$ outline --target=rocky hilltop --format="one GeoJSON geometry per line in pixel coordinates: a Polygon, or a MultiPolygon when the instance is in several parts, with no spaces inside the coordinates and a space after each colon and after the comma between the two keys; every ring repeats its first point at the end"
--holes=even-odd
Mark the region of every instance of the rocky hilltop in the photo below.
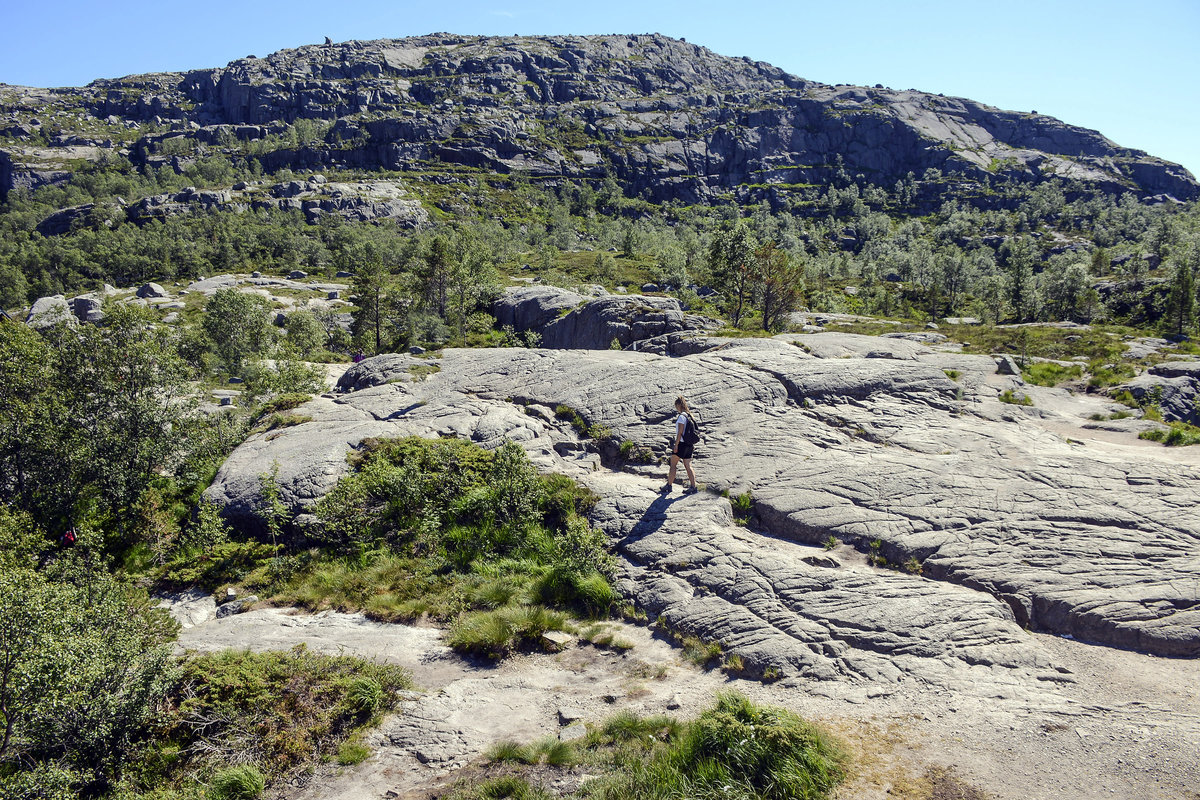
{"type": "Polygon", "coordinates": [[[472,169],[581,180],[613,177],[630,195],[689,203],[723,198],[754,199],[847,176],[886,186],[934,168],[944,174],[954,192],[986,204],[988,180],[1038,181],[1060,176],[1099,189],[1190,199],[1200,195],[1200,184],[1181,166],[1117,145],[1099,134],[1035,112],[1004,111],[973,101],[910,90],[822,84],[793,76],[764,62],[722,56],[696,44],[656,34],[627,36],[483,37],[436,34],[414,38],[303,46],[262,57],[247,56],[222,68],[133,76],[67,89],[0,88],[0,192],[61,180],[71,173],[70,159],[99,158],[108,150],[125,149],[134,164],[179,166],[180,153],[196,144],[234,151],[250,142],[269,143],[255,151],[263,169],[440,171],[450,175],[472,169]],[[294,136],[283,136],[299,119],[322,122],[294,136]]]}

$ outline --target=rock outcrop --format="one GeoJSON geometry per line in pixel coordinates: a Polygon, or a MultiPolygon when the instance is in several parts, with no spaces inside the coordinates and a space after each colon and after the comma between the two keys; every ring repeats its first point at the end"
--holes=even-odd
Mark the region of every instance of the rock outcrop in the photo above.
{"type": "Polygon", "coordinates": [[[1200,361],[1194,362],[1166,362],[1150,367],[1148,372],[1117,388],[1129,392],[1138,402],[1157,405],[1164,420],[1200,425],[1200,361]]]}
{"type": "MultiPolygon", "coordinates": [[[[906,340],[816,334],[764,340],[711,341],[708,351],[675,359],[641,352],[525,350],[445,351],[439,372],[420,382],[377,385],[336,399],[316,399],[302,409],[314,421],[248,440],[226,461],[208,495],[247,520],[259,502],[259,477],[278,459],[283,499],[301,513],[346,471],[345,455],[367,435],[458,435],[491,447],[509,438],[524,443],[546,469],[558,468],[556,442],[564,440],[551,408],[570,405],[591,425],[611,430],[611,441],[591,446],[614,464],[619,441],[665,455],[674,395],[684,393],[702,417],[705,437],[696,466],[710,489],[752,494],[754,524],[772,536],[808,545],[842,542],[889,563],[924,573],[925,579],[892,573],[887,588],[910,582],[917,597],[931,585],[1000,603],[984,614],[987,619],[1163,655],[1200,657],[1200,516],[1195,503],[1200,470],[1133,449],[1110,452],[1084,447],[1050,429],[1067,421],[1051,410],[1003,405],[995,397],[1015,379],[997,374],[991,358],[932,352],[906,340]],[[945,368],[962,374],[956,382],[946,377],[945,368]],[[894,348],[918,348],[905,358],[894,348]]],[[[697,631],[746,644],[776,640],[812,653],[818,640],[831,649],[818,658],[791,653],[786,660],[797,672],[855,671],[829,654],[890,637],[893,625],[871,621],[882,609],[834,622],[835,611],[812,612],[810,607],[872,607],[808,569],[792,563],[774,574],[754,550],[768,542],[751,533],[730,531],[722,500],[692,497],[685,505],[656,503],[621,483],[637,477],[603,472],[610,477],[596,521],[612,533],[629,566],[627,589],[641,602],[697,631]],[[832,646],[828,633],[806,640],[810,612],[843,632],[832,646]],[[788,587],[803,593],[804,600],[788,600],[788,587]],[[695,509],[699,518],[677,518],[684,509],[695,509]]],[[[1010,657],[982,646],[1006,638],[986,633],[975,647],[959,637],[954,658],[1011,663],[1010,657]]],[[[925,648],[897,643],[897,655],[925,648]]],[[[928,604],[914,599],[901,618],[928,604]]],[[[880,583],[869,590],[890,596],[880,583]]]]}
{"type": "Polygon", "coordinates": [[[34,328],[40,329],[59,324],[76,325],[78,320],[62,294],[40,298],[34,303],[25,319],[26,324],[34,328]]]}
{"type": "Polygon", "coordinates": [[[635,348],[639,342],[683,331],[704,330],[719,327],[719,321],[697,315],[685,314],[676,298],[638,295],[613,295],[590,299],[569,290],[546,286],[510,288],[495,304],[492,310],[500,326],[508,325],[519,331],[533,331],[539,334],[542,346],[555,349],[606,349],[618,345],[616,349],[635,348]]]}
{"type": "MultiPolygon", "coordinates": [[[[407,228],[417,228],[428,224],[428,212],[395,180],[379,180],[329,183],[331,182],[295,181],[267,186],[240,184],[238,189],[204,190],[189,188],[179,192],[146,197],[129,206],[116,206],[108,209],[139,225],[184,214],[215,211],[297,210],[303,213],[308,221],[315,223],[324,215],[334,215],[349,221],[390,221],[407,228]]],[[[92,224],[96,214],[96,204],[85,204],[58,210],[44,218],[36,228],[45,236],[64,235],[79,226],[92,224]]]]}
{"type": "MultiPolygon", "coordinates": [[[[437,34],[415,38],[312,45],[233,62],[222,68],[101,80],[80,89],[12,89],[14,109],[37,109],[52,99],[115,125],[170,124],[172,131],[145,133],[129,151],[138,165],[181,167],[193,143],[208,147],[273,141],[256,156],[266,170],[427,169],[432,165],[461,168],[583,180],[612,176],[630,193],[691,204],[735,192],[744,200],[758,199],[799,184],[824,183],[841,172],[886,186],[933,168],[953,178],[914,184],[914,200],[933,209],[945,193],[993,179],[1037,182],[1056,175],[1110,191],[1189,199],[1200,195],[1200,187],[1183,167],[1116,145],[1098,133],[1034,113],[1005,111],[965,99],[881,87],[831,86],[799,78],[763,62],[720,56],[700,46],[659,35],[484,37],[437,34]],[[333,122],[289,137],[287,124],[300,119],[333,122]]],[[[0,162],[0,195],[54,161],[14,147],[0,162]]],[[[61,147],[112,149],[112,142],[81,135],[62,136],[61,147]]],[[[28,113],[10,118],[17,128],[29,122],[28,113]]],[[[965,192],[977,202],[986,203],[986,194],[965,192]]]]}

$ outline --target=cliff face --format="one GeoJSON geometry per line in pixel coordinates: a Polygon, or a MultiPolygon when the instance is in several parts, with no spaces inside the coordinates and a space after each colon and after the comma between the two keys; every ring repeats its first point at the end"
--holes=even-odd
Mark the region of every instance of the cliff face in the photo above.
{"type": "Polygon", "coordinates": [[[149,133],[133,143],[133,157],[147,161],[163,151],[163,142],[181,135],[205,141],[261,139],[300,119],[331,121],[316,139],[279,147],[261,157],[264,167],[428,169],[451,165],[570,178],[613,177],[629,190],[658,200],[701,201],[764,185],[780,187],[826,182],[840,170],[889,187],[904,176],[934,168],[966,180],[1072,178],[1105,190],[1197,198],[1200,188],[1186,169],[1138,151],[1121,148],[1097,133],[1041,115],[1000,110],[968,100],[879,87],[829,86],[797,78],[763,62],[721,56],[696,45],[658,35],[585,37],[468,37],[439,34],[417,38],[309,46],[236,61],[223,68],[99,81],[74,91],[82,108],[96,119],[174,127],[172,133],[149,133]]]}

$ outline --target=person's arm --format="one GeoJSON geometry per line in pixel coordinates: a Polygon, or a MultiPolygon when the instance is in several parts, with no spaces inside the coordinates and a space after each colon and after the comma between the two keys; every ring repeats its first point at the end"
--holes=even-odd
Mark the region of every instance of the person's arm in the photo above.
{"type": "Polygon", "coordinates": [[[677,422],[676,438],[673,452],[677,454],[681,442],[685,431],[685,427],[686,423],[682,422],[677,422]]]}

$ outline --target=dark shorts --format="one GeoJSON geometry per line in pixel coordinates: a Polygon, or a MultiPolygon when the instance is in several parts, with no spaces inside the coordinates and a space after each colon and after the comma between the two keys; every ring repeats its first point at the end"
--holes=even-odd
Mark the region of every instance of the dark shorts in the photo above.
{"type": "Polygon", "coordinates": [[[690,459],[693,457],[694,446],[695,445],[681,442],[678,447],[678,455],[681,460],[690,459]]]}

